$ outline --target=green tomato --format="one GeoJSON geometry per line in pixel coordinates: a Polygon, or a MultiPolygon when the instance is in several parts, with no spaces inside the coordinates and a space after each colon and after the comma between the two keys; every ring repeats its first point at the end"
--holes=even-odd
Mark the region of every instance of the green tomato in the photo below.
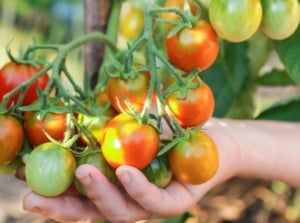
{"type": "Polygon", "coordinates": [[[75,159],[72,153],[66,148],[57,144],[50,142],[39,145],[30,154],[25,166],[25,172],[26,180],[30,188],[36,193],[40,195],[50,197],[57,196],[61,194],[66,191],[73,182],[76,165],[75,159]]]}
{"type": "Polygon", "coordinates": [[[161,156],[157,157],[152,161],[150,165],[149,165],[145,168],[142,171],[148,180],[157,186],[161,188],[163,188],[167,186],[170,182],[172,178],[173,174],[171,170],[169,165],[167,156],[161,156]]]}
{"type": "Polygon", "coordinates": [[[271,39],[280,40],[287,38],[295,32],[299,24],[300,18],[300,11],[299,2],[296,0],[263,0],[262,3],[263,11],[263,15],[262,19],[261,28],[265,35],[271,39]]]}
{"type": "Polygon", "coordinates": [[[262,6],[259,0],[211,0],[209,8],[209,18],[212,25],[219,36],[228,41],[233,42],[240,42],[246,40],[252,36],[257,30],[261,22],[262,16],[262,6]]]}

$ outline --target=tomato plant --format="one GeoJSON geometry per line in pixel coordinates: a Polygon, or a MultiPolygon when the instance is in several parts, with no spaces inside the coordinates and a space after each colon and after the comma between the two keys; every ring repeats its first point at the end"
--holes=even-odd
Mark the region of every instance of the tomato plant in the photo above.
{"type": "Polygon", "coordinates": [[[216,146],[212,138],[202,131],[199,131],[192,134],[188,140],[183,140],[173,147],[168,153],[170,165],[174,175],[180,179],[190,184],[200,184],[205,182],[212,178],[216,173],[218,169],[219,164],[219,160],[218,153],[216,146]]]}
{"type": "MultiPolygon", "coordinates": [[[[208,85],[203,81],[198,78],[194,78],[192,82],[200,85],[196,88],[192,88],[187,90],[185,98],[180,98],[180,90],[175,91],[166,97],[166,103],[170,109],[172,113],[182,127],[191,127],[200,125],[205,123],[212,116],[214,109],[214,96],[212,91],[208,85]]],[[[175,82],[174,81],[169,83],[170,85],[175,82]]]]}
{"type": "Polygon", "coordinates": [[[252,36],[258,29],[260,25],[262,17],[262,8],[260,0],[211,0],[209,8],[209,18],[212,25],[219,36],[226,40],[233,42],[240,42],[246,40],[252,36]]]}
{"type": "Polygon", "coordinates": [[[50,142],[39,145],[30,154],[26,162],[25,168],[25,172],[26,180],[31,189],[36,193],[41,195],[50,197],[59,195],[66,191],[73,181],[76,166],[76,162],[74,157],[71,151],[64,147],[60,145],[50,142]]]}
{"type": "Polygon", "coordinates": [[[11,162],[17,157],[18,153],[22,150],[24,139],[24,133],[22,125],[16,118],[10,115],[0,115],[0,166],[9,164],[11,162]]]}
{"type": "Polygon", "coordinates": [[[63,141],[67,127],[67,114],[65,113],[48,112],[44,115],[39,111],[26,111],[24,114],[24,128],[26,136],[30,145],[33,147],[37,146],[46,142],[49,142],[50,140],[47,135],[47,134],[52,138],[58,141],[63,141]]]}
{"type": "MultiPolygon", "coordinates": [[[[113,77],[109,78],[107,85],[107,90],[106,88],[107,95],[114,109],[115,109],[119,112],[126,111],[130,112],[130,110],[126,103],[127,100],[138,113],[142,111],[148,96],[148,85],[149,87],[151,77],[149,72],[139,72],[135,77],[126,79],[121,77],[122,78],[113,77]]],[[[155,99],[154,95],[151,100],[153,102],[155,99]]]]}
{"type": "MultiPolygon", "coordinates": [[[[43,67],[40,65],[34,66],[30,64],[23,64],[15,62],[7,62],[0,70],[0,81],[1,85],[0,92],[0,98],[2,102],[3,96],[23,83],[27,81],[40,71],[43,67]]],[[[40,88],[42,90],[45,88],[49,80],[48,74],[45,73],[26,87],[24,97],[22,101],[22,105],[30,105],[33,101],[37,100],[37,88],[40,88]]],[[[17,92],[19,93],[13,95],[9,100],[7,106],[17,102],[21,92],[17,92]]]]}
{"type": "Polygon", "coordinates": [[[134,118],[128,115],[121,113],[113,118],[107,125],[105,129],[102,141],[102,148],[103,154],[108,163],[113,167],[116,168],[122,165],[130,165],[135,167],[139,169],[142,169],[152,162],[157,152],[159,144],[159,136],[155,128],[148,124],[143,124],[134,118]]]}
{"type": "Polygon", "coordinates": [[[217,58],[219,50],[219,44],[217,35],[212,27],[209,23],[202,19],[197,22],[195,26],[191,28],[185,28],[181,30],[175,35],[169,38],[167,37],[165,40],[165,46],[167,55],[171,63],[180,69],[186,72],[190,72],[194,69],[197,68],[201,70],[204,70],[211,66],[217,58]]]}
{"type": "Polygon", "coordinates": [[[293,34],[296,30],[299,24],[300,18],[300,11],[299,2],[296,0],[266,0],[261,2],[263,9],[263,15],[262,19],[261,28],[265,35],[272,39],[280,40],[288,37],[293,34]]]}
{"type": "Polygon", "coordinates": [[[133,40],[138,37],[138,36],[141,32],[144,26],[144,13],[142,9],[137,7],[132,7],[126,11],[122,17],[121,15],[120,24],[120,32],[125,38],[129,40],[133,40]]]}

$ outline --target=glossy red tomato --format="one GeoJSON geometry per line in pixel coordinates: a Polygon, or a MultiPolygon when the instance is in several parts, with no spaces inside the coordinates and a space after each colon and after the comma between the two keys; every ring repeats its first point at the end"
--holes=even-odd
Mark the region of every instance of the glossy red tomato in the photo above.
{"type": "MultiPolygon", "coordinates": [[[[41,65],[36,67],[32,65],[28,64],[21,64],[13,62],[9,62],[3,66],[0,70],[0,81],[1,85],[0,92],[0,101],[2,101],[2,97],[9,92],[34,76],[38,72],[42,69],[41,65]]],[[[26,92],[23,100],[21,105],[28,105],[37,99],[37,88],[40,88],[42,90],[45,88],[49,80],[48,74],[45,74],[39,78],[32,83],[26,88],[26,92]]],[[[11,103],[16,103],[19,97],[20,92],[11,97],[9,101],[8,105],[11,105],[11,103]]]]}
{"type": "Polygon", "coordinates": [[[22,150],[24,139],[24,134],[22,125],[17,119],[10,115],[0,115],[0,166],[6,165],[13,161],[17,156],[18,153],[22,150]]]}
{"type": "Polygon", "coordinates": [[[181,99],[179,90],[173,92],[166,98],[166,102],[171,111],[176,119],[182,127],[192,127],[200,125],[205,123],[212,115],[214,110],[214,106],[215,102],[213,93],[208,85],[204,81],[200,81],[197,77],[192,81],[195,83],[199,83],[199,87],[187,90],[186,97],[181,99]]]}
{"type": "Polygon", "coordinates": [[[212,27],[209,23],[202,19],[197,22],[197,23],[194,27],[190,28],[185,28],[180,31],[175,35],[170,38],[165,38],[165,47],[167,55],[171,63],[178,68],[186,72],[190,72],[194,69],[197,68],[201,70],[205,70],[211,66],[217,58],[219,50],[219,44],[217,35],[212,27]]]}
{"type": "MultiPolygon", "coordinates": [[[[124,79],[122,78],[111,78],[108,80],[106,92],[108,97],[112,104],[113,108],[120,112],[125,111],[130,112],[130,110],[126,104],[126,99],[130,103],[137,112],[141,112],[142,111],[148,96],[148,89],[150,82],[151,77],[149,72],[139,72],[135,78],[124,79]]],[[[151,104],[156,99],[153,95],[151,104]]]]}
{"type": "Polygon", "coordinates": [[[38,111],[28,111],[24,113],[24,125],[25,133],[29,143],[33,147],[35,147],[46,142],[50,141],[44,132],[44,131],[50,136],[54,139],[58,141],[63,141],[67,127],[67,113],[58,113],[50,112],[45,114],[44,117],[41,117],[41,113],[38,111]]]}
{"type": "Polygon", "coordinates": [[[112,167],[116,168],[122,165],[128,165],[133,166],[139,169],[143,168],[150,164],[156,155],[159,145],[159,136],[156,130],[151,125],[147,124],[143,124],[134,118],[128,115],[121,113],[113,118],[107,125],[104,132],[102,143],[102,148],[103,154],[105,158],[112,167]]]}
{"type": "Polygon", "coordinates": [[[69,149],[57,144],[50,142],[39,145],[30,154],[26,162],[25,169],[26,182],[27,182],[29,186],[34,192],[43,196],[52,197],[57,196],[61,194],[67,190],[73,182],[74,178],[74,174],[76,166],[76,162],[73,155],[69,149]]]}
{"type": "Polygon", "coordinates": [[[203,132],[199,131],[192,134],[189,140],[183,140],[180,142],[168,152],[170,165],[174,175],[180,179],[190,184],[200,184],[205,182],[212,178],[216,173],[218,169],[219,165],[219,157],[217,148],[214,142],[210,136],[203,132]]]}

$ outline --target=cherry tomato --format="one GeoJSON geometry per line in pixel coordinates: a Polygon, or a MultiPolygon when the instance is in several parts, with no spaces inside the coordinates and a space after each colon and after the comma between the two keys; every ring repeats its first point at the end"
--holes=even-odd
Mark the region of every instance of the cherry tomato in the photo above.
{"type": "MultiPolygon", "coordinates": [[[[3,66],[0,70],[0,81],[1,85],[0,92],[0,100],[2,101],[4,95],[20,85],[31,78],[42,69],[41,65],[35,67],[35,66],[28,64],[22,64],[13,62],[9,62],[3,66]]],[[[44,90],[49,80],[48,74],[44,74],[39,78],[32,83],[26,88],[26,92],[21,105],[29,105],[38,98],[37,93],[37,88],[41,88],[39,89],[44,90]]],[[[20,95],[20,92],[10,98],[7,105],[10,105],[17,102],[20,95]]]]}
{"type": "Polygon", "coordinates": [[[15,174],[18,168],[22,163],[22,159],[18,156],[16,158],[9,163],[5,165],[1,166],[0,167],[0,175],[11,175],[15,174]]]}
{"type": "Polygon", "coordinates": [[[6,165],[8,164],[15,159],[18,153],[22,150],[24,139],[24,133],[22,125],[16,118],[10,115],[0,115],[0,166],[6,165]]]}
{"type": "Polygon", "coordinates": [[[180,69],[186,72],[190,72],[194,69],[197,68],[201,70],[204,70],[208,68],[213,64],[217,57],[219,50],[219,44],[217,35],[212,27],[209,23],[202,19],[200,19],[194,27],[190,28],[185,28],[180,31],[175,35],[170,38],[165,38],[165,47],[167,55],[171,63],[180,69]]]}
{"type": "Polygon", "coordinates": [[[233,42],[240,42],[246,40],[252,36],[257,30],[261,22],[262,16],[262,6],[259,0],[211,0],[209,8],[209,18],[212,25],[219,36],[226,40],[233,42]]]}
{"type": "Polygon", "coordinates": [[[261,2],[263,9],[263,14],[261,26],[262,31],[264,32],[266,36],[272,39],[281,40],[286,38],[293,34],[296,30],[299,24],[300,18],[300,9],[299,4],[297,0],[265,0],[261,2]]]}
{"type": "Polygon", "coordinates": [[[125,38],[129,40],[133,40],[136,39],[141,32],[144,26],[144,13],[142,9],[141,8],[133,7],[129,9],[128,8],[127,12],[122,15],[121,14],[120,27],[120,32],[125,38]]]}
{"type": "MultiPolygon", "coordinates": [[[[139,72],[135,78],[130,78],[126,80],[122,78],[111,78],[108,80],[106,92],[108,97],[112,104],[113,108],[120,112],[125,111],[130,112],[130,110],[126,104],[126,99],[130,103],[137,112],[141,112],[142,111],[148,96],[148,88],[150,84],[150,79],[151,77],[149,72],[139,72]]],[[[152,96],[151,103],[156,99],[152,96]]]]}
{"type": "MultiPolygon", "coordinates": [[[[182,98],[183,99],[179,98],[180,92],[179,90],[173,92],[166,98],[166,102],[172,113],[176,119],[182,127],[192,127],[200,125],[205,123],[212,115],[214,110],[214,106],[215,102],[213,93],[208,85],[204,81],[200,81],[198,78],[194,78],[193,81],[195,83],[200,83],[199,87],[187,90],[186,97],[182,98]]],[[[169,83],[172,84],[174,81],[169,83]]]]}
{"type": "Polygon", "coordinates": [[[42,117],[40,111],[26,111],[24,114],[24,127],[26,136],[30,145],[34,147],[44,143],[50,141],[45,132],[54,139],[58,141],[63,141],[67,127],[67,113],[60,113],[48,112],[42,117]]]}
{"type": "MultiPolygon", "coordinates": [[[[101,139],[103,135],[104,129],[109,120],[111,120],[115,115],[116,117],[117,113],[115,109],[114,109],[110,106],[108,109],[94,116],[90,116],[83,114],[78,114],[77,118],[78,122],[81,126],[84,126],[94,139],[93,139],[96,143],[100,145],[101,139]]],[[[102,92],[98,94],[96,101],[96,106],[99,107],[106,105],[109,101],[105,92],[102,92]]],[[[86,146],[89,145],[89,140],[86,135],[82,134],[77,141],[78,145],[82,146],[86,146]]]]}
{"type": "MultiPolygon", "coordinates": [[[[98,151],[96,150],[87,151],[87,154],[77,157],[76,161],[77,167],[84,164],[90,164],[94,166],[99,170],[109,179],[111,183],[116,184],[118,183],[117,178],[115,174],[115,170],[108,164],[104,157],[102,151],[101,153],[100,148],[98,151]]],[[[75,185],[78,190],[82,193],[85,194],[85,191],[83,187],[79,181],[77,180],[75,180],[75,185]]]]}
{"type": "Polygon", "coordinates": [[[172,170],[174,175],[185,182],[191,184],[200,184],[205,182],[212,178],[218,170],[219,162],[218,150],[214,142],[209,135],[201,131],[199,131],[192,134],[189,140],[183,140],[180,142],[168,152],[170,166],[172,170]]]}
{"type": "Polygon", "coordinates": [[[143,124],[134,118],[128,115],[121,113],[113,118],[107,125],[104,132],[102,143],[102,148],[103,154],[105,158],[112,167],[116,168],[122,165],[128,165],[133,166],[139,169],[143,169],[145,167],[150,164],[156,155],[159,145],[159,137],[157,131],[151,125],[147,124],[143,124]]]}
{"type": "Polygon", "coordinates": [[[167,186],[170,182],[172,179],[173,174],[171,169],[169,165],[167,156],[158,156],[160,157],[156,157],[146,168],[145,167],[142,171],[148,180],[154,184],[158,187],[163,188],[167,186]]]}
{"type": "MultiPolygon", "coordinates": [[[[171,0],[166,0],[164,6],[164,8],[172,8],[183,9],[184,7],[184,0],[175,0],[177,1],[171,0]]],[[[169,21],[173,21],[176,20],[174,21],[181,19],[181,17],[175,13],[171,12],[164,12],[166,13],[162,13],[162,18],[169,21]]],[[[172,27],[172,26],[173,25],[169,26],[172,27]]]]}
{"type": "Polygon", "coordinates": [[[36,193],[43,196],[52,197],[57,196],[61,194],[66,191],[73,182],[76,163],[75,159],[70,151],[62,146],[51,142],[49,142],[40,145],[33,150],[30,154],[28,159],[25,165],[25,172],[26,180],[30,188],[36,193]]]}

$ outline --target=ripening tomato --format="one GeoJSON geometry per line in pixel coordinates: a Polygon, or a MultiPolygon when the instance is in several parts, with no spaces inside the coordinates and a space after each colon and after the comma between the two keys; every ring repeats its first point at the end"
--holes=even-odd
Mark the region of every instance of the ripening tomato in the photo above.
{"type": "Polygon", "coordinates": [[[261,26],[262,30],[266,36],[272,39],[281,40],[287,38],[295,32],[299,24],[300,18],[300,8],[298,0],[265,0],[261,2],[263,9],[263,14],[261,26]]]}
{"type": "Polygon", "coordinates": [[[145,167],[150,164],[156,155],[159,145],[159,136],[155,128],[148,124],[143,124],[134,118],[128,115],[121,113],[113,118],[107,125],[105,129],[102,141],[102,148],[103,154],[108,163],[113,167],[116,168],[122,165],[129,165],[141,169],[145,167]]]}
{"type": "Polygon", "coordinates": [[[29,144],[33,147],[37,146],[46,142],[50,141],[45,132],[54,139],[58,141],[63,141],[67,127],[67,113],[60,113],[48,112],[42,117],[40,111],[26,111],[24,114],[24,128],[27,139],[29,144]]]}
{"type": "MultiPolygon", "coordinates": [[[[130,112],[130,110],[126,104],[126,99],[137,112],[141,112],[143,109],[148,96],[148,89],[150,82],[151,77],[149,72],[139,72],[135,78],[124,79],[122,78],[109,78],[107,85],[106,90],[107,95],[114,109],[115,109],[119,112],[125,111],[130,112]]],[[[156,97],[152,96],[151,103],[153,103],[156,97]]]]}
{"type": "Polygon", "coordinates": [[[10,115],[0,115],[0,166],[6,165],[13,161],[17,156],[18,153],[22,150],[24,139],[24,133],[22,125],[16,118],[10,115]]]}
{"type": "MultiPolygon", "coordinates": [[[[77,116],[78,123],[82,126],[86,128],[86,129],[91,135],[96,144],[100,144],[101,139],[103,135],[104,129],[106,125],[112,118],[118,114],[115,109],[114,110],[112,106],[108,106],[107,110],[99,112],[99,114],[93,116],[89,116],[85,114],[79,113],[77,116]]],[[[110,103],[105,92],[99,92],[97,96],[96,103],[96,107],[106,106],[106,103],[110,103]]],[[[81,146],[86,146],[90,144],[89,140],[87,136],[83,134],[81,134],[77,141],[78,145],[81,146]]]]}
{"type": "Polygon", "coordinates": [[[39,145],[30,154],[26,162],[25,168],[25,172],[26,180],[30,188],[36,193],[43,196],[52,197],[57,196],[61,194],[66,191],[73,182],[76,165],[75,159],[72,153],[69,149],[57,144],[50,142],[39,145]]]}
{"type": "Polygon", "coordinates": [[[136,39],[141,32],[144,26],[144,13],[142,9],[137,7],[132,7],[125,12],[127,13],[121,14],[120,23],[120,32],[125,38],[129,40],[133,40],[136,39]]]}
{"type": "Polygon", "coordinates": [[[185,182],[191,184],[200,184],[205,182],[212,178],[216,173],[218,169],[219,165],[219,157],[217,148],[214,142],[211,137],[202,131],[199,131],[192,134],[188,140],[182,140],[174,147],[168,152],[169,162],[174,175],[185,182]]]}
{"type": "MultiPolygon", "coordinates": [[[[198,78],[194,78],[192,83],[198,83],[200,87],[188,89],[185,98],[180,98],[180,92],[181,91],[177,90],[172,93],[166,98],[166,102],[170,110],[176,119],[182,127],[193,127],[204,124],[212,115],[214,110],[214,106],[215,102],[213,93],[208,85],[203,81],[198,78]]],[[[170,85],[175,82],[173,80],[170,85]]]]}
{"type": "Polygon", "coordinates": [[[260,0],[211,0],[209,7],[209,18],[212,25],[219,36],[226,40],[233,42],[240,42],[246,40],[252,36],[256,32],[260,25],[262,18],[262,6],[260,0]]]}
{"type": "MultiPolygon", "coordinates": [[[[164,8],[168,9],[169,8],[183,9],[184,7],[184,0],[175,0],[177,1],[171,0],[166,0],[164,6],[164,8]]],[[[173,12],[163,12],[161,18],[170,21],[177,20],[181,19],[181,17],[175,13],[173,12]]]]}
{"type": "Polygon", "coordinates": [[[16,174],[16,172],[20,165],[22,165],[22,161],[21,157],[17,156],[16,158],[9,163],[5,165],[1,166],[0,164],[0,175],[11,175],[16,174]]]}
{"type": "MultiPolygon", "coordinates": [[[[42,69],[42,65],[36,66],[29,64],[22,64],[13,62],[9,62],[3,66],[0,70],[0,81],[1,85],[0,90],[0,101],[2,101],[3,96],[12,90],[31,78],[36,74],[42,69]]],[[[37,88],[41,88],[39,89],[44,90],[49,80],[47,72],[40,77],[28,86],[25,90],[26,90],[25,95],[22,102],[22,105],[29,105],[38,98],[37,93],[37,88]]],[[[7,104],[8,106],[12,104],[17,102],[20,95],[20,92],[11,97],[7,104]]]]}
{"type": "Polygon", "coordinates": [[[165,47],[167,55],[171,63],[178,68],[188,73],[197,68],[201,70],[205,70],[211,66],[217,58],[219,50],[219,44],[217,35],[212,27],[209,23],[202,19],[200,19],[194,27],[190,28],[185,28],[181,30],[175,35],[169,38],[165,38],[165,47]]]}

